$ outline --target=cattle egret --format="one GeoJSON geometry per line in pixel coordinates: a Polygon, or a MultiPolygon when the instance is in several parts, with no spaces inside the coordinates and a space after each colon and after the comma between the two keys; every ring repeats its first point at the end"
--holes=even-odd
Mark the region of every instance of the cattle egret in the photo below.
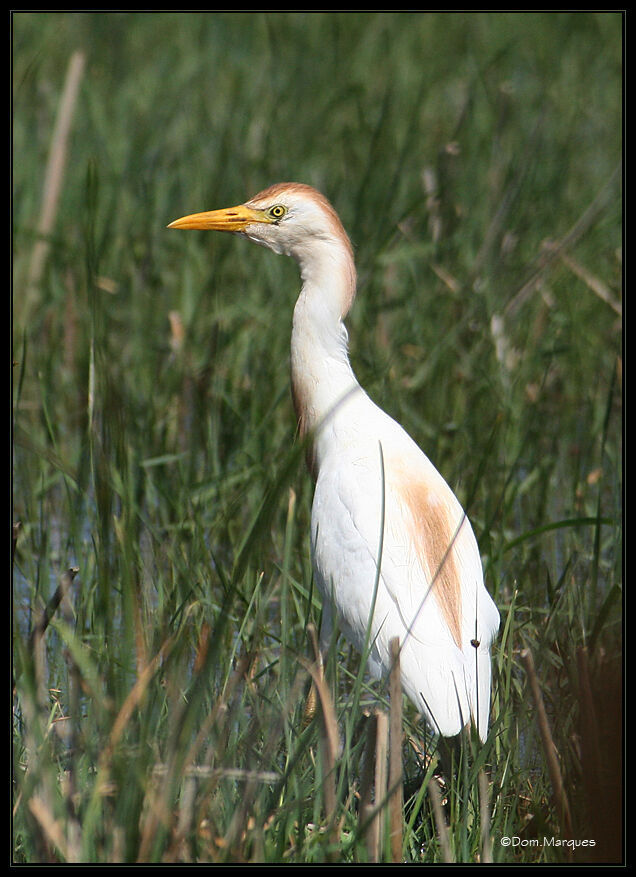
{"type": "Polygon", "coordinates": [[[311,522],[311,545],[315,579],[323,600],[321,648],[329,647],[336,617],[340,629],[359,652],[368,654],[368,669],[376,679],[390,670],[390,640],[399,637],[402,688],[435,732],[445,737],[455,736],[472,720],[483,742],[488,730],[491,674],[490,647],[499,625],[499,612],[484,586],[481,560],[472,527],[457,498],[432,463],[400,425],[372,402],[355,378],[348,356],[348,335],[343,321],[352,306],[356,290],[356,273],[351,243],[334,208],[320,192],[302,183],[276,183],[240,206],[185,216],[170,224],[168,228],[220,230],[239,234],[280,254],[292,256],[299,265],[302,287],[294,309],[291,339],[291,376],[293,400],[301,435],[311,440],[310,467],[315,483],[311,522]]]}

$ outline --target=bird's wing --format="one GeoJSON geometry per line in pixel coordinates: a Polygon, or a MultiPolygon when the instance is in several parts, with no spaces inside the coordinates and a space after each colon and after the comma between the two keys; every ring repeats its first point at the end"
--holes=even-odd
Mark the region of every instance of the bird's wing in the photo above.
{"type": "Polygon", "coordinates": [[[423,453],[418,448],[416,453],[387,454],[385,461],[386,503],[385,539],[386,551],[383,561],[383,579],[404,621],[408,634],[403,646],[402,659],[407,667],[408,685],[419,684],[419,693],[442,730],[459,722],[464,725],[472,716],[483,738],[488,725],[491,675],[490,646],[499,625],[499,614],[483,583],[482,565],[477,543],[468,518],[448,485],[423,453]]]}

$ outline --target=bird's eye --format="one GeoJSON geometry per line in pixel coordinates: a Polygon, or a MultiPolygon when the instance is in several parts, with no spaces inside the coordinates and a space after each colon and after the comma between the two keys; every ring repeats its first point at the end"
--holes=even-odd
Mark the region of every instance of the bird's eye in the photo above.
{"type": "Polygon", "coordinates": [[[287,212],[285,207],[282,205],[275,205],[269,209],[268,214],[272,219],[277,221],[281,219],[285,214],[287,212]]]}

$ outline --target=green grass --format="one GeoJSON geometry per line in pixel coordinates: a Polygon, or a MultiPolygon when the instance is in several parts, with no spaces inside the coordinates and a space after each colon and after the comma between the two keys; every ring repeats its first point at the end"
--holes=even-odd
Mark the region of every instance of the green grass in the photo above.
{"type": "MultiPolygon", "coordinates": [[[[448,797],[449,843],[457,862],[483,857],[482,828],[490,831],[494,862],[566,862],[568,850],[542,841],[564,835],[520,653],[532,650],[572,813],[574,839],[595,839],[596,847],[576,848],[575,860],[607,861],[620,855],[622,559],[621,112],[621,16],[616,13],[183,14],[110,13],[16,13],[13,17],[13,520],[20,523],[13,566],[14,740],[13,858],[17,862],[361,862],[368,857],[359,803],[366,737],[364,713],[386,707],[386,688],[370,685],[355,654],[339,641],[326,668],[343,748],[330,776],[318,721],[302,725],[312,650],[308,625],[319,625],[320,604],[312,583],[308,536],[312,488],[295,435],[287,369],[291,314],[299,282],[295,264],[230,236],[166,231],[167,223],[186,213],[239,203],[274,181],[313,183],[331,199],[354,241],[360,289],[349,323],[353,367],[369,394],[408,429],[440,469],[470,512],[502,623],[494,654],[493,724],[486,747],[476,748],[448,797]],[[48,155],[70,56],[78,49],[87,59],[71,128],[61,190],[42,274],[30,285],[48,155]],[[39,643],[28,635],[69,567],[80,570],[39,643]],[[478,773],[488,767],[491,825],[479,815],[478,773]],[[328,819],[330,782],[335,782],[334,822],[328,819]]],[[[442,853],[421,755],[432,743],[405,701],[403,860],[440,862],[442,853]]]]}

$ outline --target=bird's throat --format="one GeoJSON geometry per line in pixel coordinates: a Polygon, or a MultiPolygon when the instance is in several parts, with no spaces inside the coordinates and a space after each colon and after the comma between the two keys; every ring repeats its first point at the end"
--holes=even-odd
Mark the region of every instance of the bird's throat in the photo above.
{"type": "Polygon", "coordinates": [[[314,457],[319,454],[319,432],[342,413],[343,409],[360,389],[349,360],[346,329],[338,313],[328,307],[329,299],[305,284],[295,307],[291,341],[291,375],[293,400],[301,437],[311,436],[314,446],[314,457]]]}

